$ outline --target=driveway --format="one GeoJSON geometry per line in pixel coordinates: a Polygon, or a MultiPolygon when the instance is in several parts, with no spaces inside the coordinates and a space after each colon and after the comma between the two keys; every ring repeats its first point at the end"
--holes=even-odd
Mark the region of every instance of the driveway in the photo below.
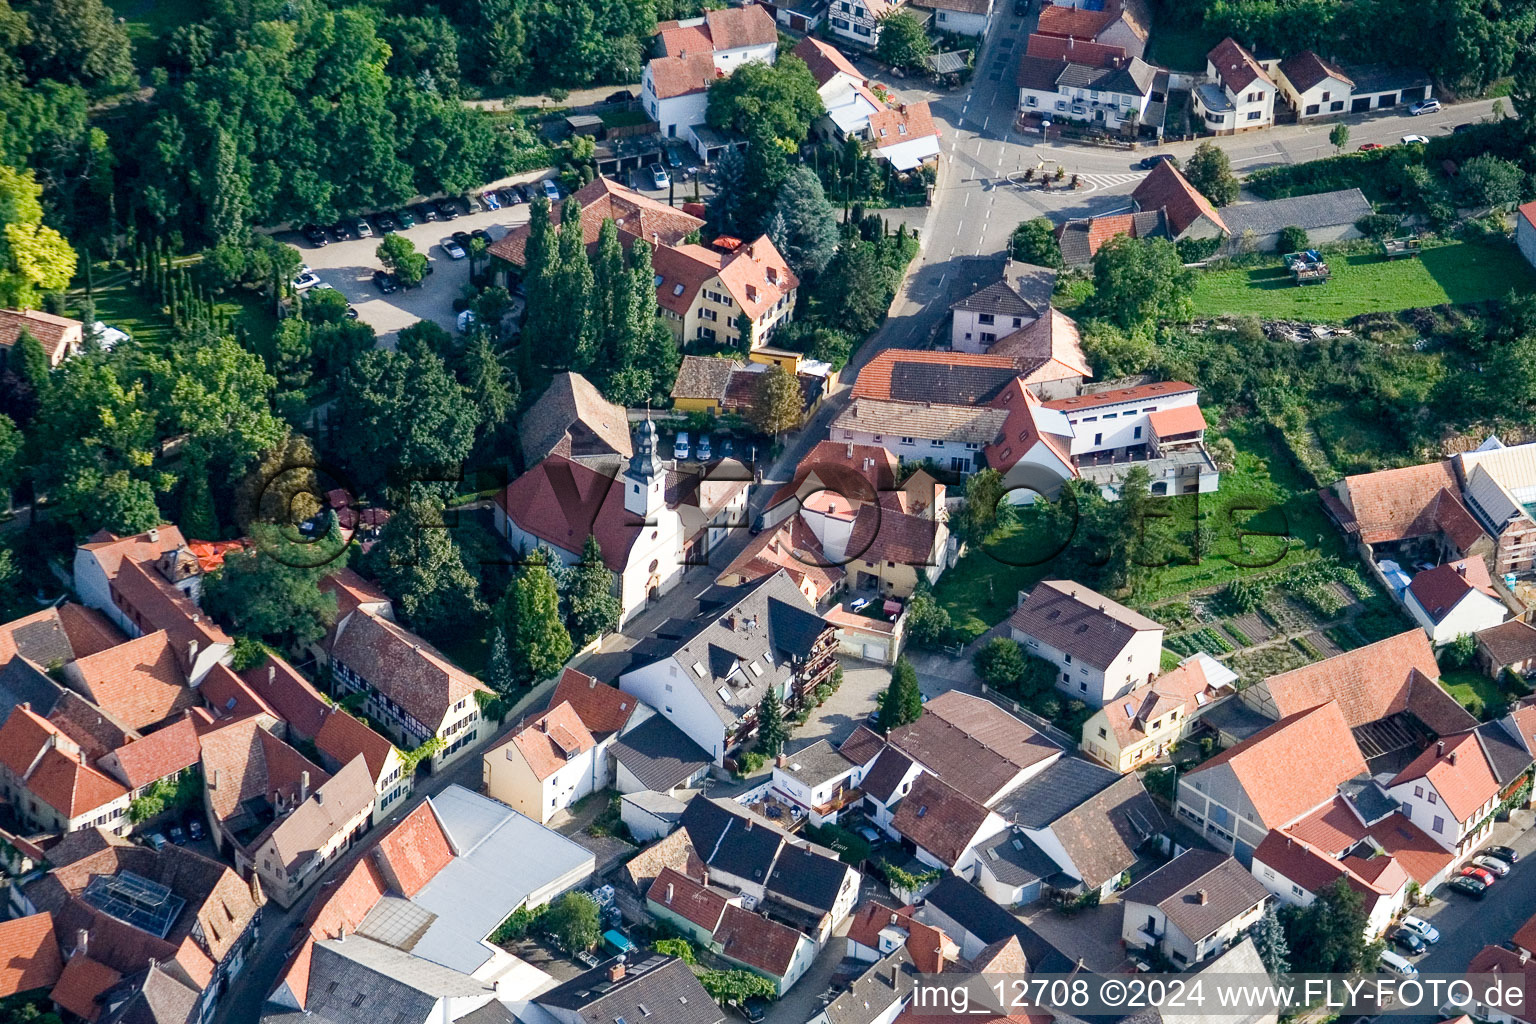
{"type": "Polygon", "coordinates": [[[815,709],[805,724],[794,729],[788,744],[790,751],[797,751],[821,739],[827,739],[835,746],[845,740],[876,708],[876,696],[885,690],[890,680],[890,669],[854,658],[838,656],[844,673],[842,686],[820,707],[815,709]]]}
{"type": "Polygon", "coordinates": [[[1030,928],[1070,960],[1081,961],[1088,970],[1100,973],[1122,973],[1133,969],[1120,942],[1123,908],[1118,899],[1066,915],[1049,908],[1043,902],[1033,905],[1020,916],[1030,928]]]}

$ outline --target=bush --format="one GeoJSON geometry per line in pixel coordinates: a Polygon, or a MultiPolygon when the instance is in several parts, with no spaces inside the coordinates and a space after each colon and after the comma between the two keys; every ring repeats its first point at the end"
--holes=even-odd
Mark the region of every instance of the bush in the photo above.
{"type": "Polygon", "coordinates": [[[1476,653],[1476,639],[1470,634],[1461,634],[1440,651],[1440,661],[1443,668],[1451,670],[1464,668],[1471,663],[1476,653]]]}
{"type": "Polygon", "coordinates": [[[738,775],[747,776],[754,774],[762,769],[767,760],[765,755],[757,751],[746,751],[737,758],[738,768],[738,775]]]}
{"type": "Polygon", "coordinates": [[[653,944],[653,948],[656,952],[664,955],[676,957],[689,965],[696,965],[697,957],[692,944],[685,938],[669,938],[658,940],[653,944]]]}
{"type": "Polygon", "coordinates": [[[1309,239],[1305,230],[1301,227],[1292,225],[1284,228],[1279,231],[1277,251],[1281,253],[1287,253],[1303,251],[1309,248],[1309,239]]]}
{"type": "Polygon", "coordinates": [[[1354,226],[1369,238],[1384,238],[1396,236],[1402,224],[1402,218],[1398,215],[1387,213],[1373,213],[1360,218],[1354,226]]]}
{"type": "Polygon", "coordinates": [[[1189,238],[1180,240],[1175,244],[1180,258],[1185,263],[1192,263],[1201,262],[1209,259],[1215,255],[1221,246],[1223,239],[1219,236],[1207,238],[1189,238]]]}
{"type": "Polygon", "coordinates": [[[549,905],[543,916],[543,923],[560,946],[568,952],[575,952],[592,949],[597,943],[600,936],[600,913],[595,900],[587,893],[573,889],[549,905]]]}

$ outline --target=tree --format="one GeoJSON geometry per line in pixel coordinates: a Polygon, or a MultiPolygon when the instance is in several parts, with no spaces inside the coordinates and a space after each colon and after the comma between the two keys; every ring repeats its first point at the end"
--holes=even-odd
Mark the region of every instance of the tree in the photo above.
{"type": "Polygon", "coordinates": [[[1010,242],[1012,259],[1019,261],[1057,269],[1064,265],[1054,225],[1047,217],[1037,217],[1019,224],[1012,233],[1010,242]]]}
{"type": "Polygon", "coordinates": [[[495,350],[486,331],[482,329],[476,331],[466,344],[459,363],[459,378],[467,396],[479,413],[478,421],[481,439],[493,437],[509,420],[519,401],[520,389],[517,379],[506,367],[495,350]]]}
{"type": "Polygon", "coordinates": [[[1282,228],[1279,233],[1276,251],[1283,254],[1303,251],[1309,247],[1309,241],[1306,230],[1298,226],[1292,225],[1282,228]]]}
{"type": "Polygon", "coordinates": [[[597,250],[592,259],[593,282],[591,312],[596,340],[595,370],[600,378],[625,365],[632,346],[628,337],[631,280],[615,221],[611,218],[604,218],[599,230],[597,250]]]}
{"type": "Polygon", "coordinates": [[[434,500],[412,500],[396,511],[380,532],[379,540],[365,555],[365,567],[392,599],[398,612],[418,632],[436,641],[451,636],[467,617],[485,613],[485,608],[478,595],[478,580],[466,569],[459,549],[442,517],[442,507],[434,500]]]}
{"type": "Polygon", "coordinates": [[[901,655],[893,668],[887,689],[880,695],[878,721],[881,731],[886,733],[917,720],[922,714],[922,698],[915,669],[905,657],[901,655]]]}
{"type": "Polygon", "coordinates": [[[777,438],[779,434],[799,426],[803,413],[802,395],[797,377],[776,363],[759,375],[752,404],[748,414],[753,423],[765,433],[771,433],[777,438]]]}
{"type": "Polygon", "coordinates": [[[841,245],[828,268],[819,280],[816,292],[828,323],[856,335],[867,334],[880,324],[888,310],[901,274],[883,259],[878,244],[854,240],[841,245]]]}
{"type": "Polygon", "coordinates": [[[1290,972],[1289,951],[1284,928],[1277,913],[1275,901],[1271,901],[1266,907],[1262,917],[1249,928],[1249,935],[1252,939],[1257,953],[1267,972],[1276,977],[1290,972]]]}
{"type": "Polygon", "coordinates": [[[395,275],[402,287],[409,288],[418,286],[424,278],[428,261],[426,256],[418,252],[413,242],[402,233],[390,233],[376,246],[376,255],[385,268],[395,275]]]}
{"type": "Polygon", "coordinates": [[[1287,907],[1281,914],[1293,970],[1303,973],[1339,973],[1368,972],[1374,970],[1382,948],[1380,943],[1367,943],[1364,937],[1369,918],[1362,896],[1341,877],[1316,892],[1313,901],[1305,908],[1287,907]]]}
{"type": "Polygon", "coordinates": [[[75,271],[77,260],[75,252],[59,232],[43,223],[42,188],[31,169],[20,171],[0,164],[0,306],[28,309],[37,307],[43,292],[60,292],[67,287],[75,271]]]}
{"type": "Polygon", "coordinates": [[[22,52],[33,79],[51,79],[86,86],[125,86],[132,81],[133,67],[128,36],[112,10],[100,0],[47,0],[26,5],[30,23],[30,40],[22,52]]]}
{"type": "Polygon", "coordinates": [[[713,231],[719,234],[738,236],[746,234],[741,221],[749,188],[747,181],[748,175],[745,158],[735,146],[728,148],[714,163],[711,182],[713,190],[707,205],[708,220],[713,231]]]}
{"type": "Polygon", "coordinates": [[[529,556],[516,574],[497,608],[497,621],[510,639],[509,652],[514,678],[524,685],[553,676],[571,656],[574,647],[561,614],[558,589],[542,554],[529,556]]]}
{"type": "Polygon", "coordinates": [[[286,429],[273,412],[270,397],[277,381],[267,373],[261,359],[229,337],[222,337],[210,344],[188,349],[178,349],[172,361],[150,369],[160,382],[157,404],[180,432],[200,446],[219,473],[238,474],[265,450],[282,440],[286,429]]]}
{"type": "Polygon", "coordinates": [[[791,269],[801,276],[819,274],[832,259],[838,240],[835,210],[826,198],[820,180],[814,171],[806,167],[797,167],[791,170],[779,190],[773,213],[774,218],[782,222],[783,240],[774,242],[791,269]]]}
{"type": "Polygon", "coordinates": [[[713,1000],[720,1004],[740,1006],[751,998],[772,999],[777,997],[777,990],[772,982],[760,975],[746,970],[731,969],[727,970],[707,970],[698,975],[699,982],[713,1000]]]}
{"type": "Polygon", "coordinates": [[[501,626],[493,626],[485,675],[486,682],[498,695],[505,696],[512,692],[517,684],[510,658],[505,634],[501,626]]]}
{"type": "Polygon", "coordinates": [[[1519,165],[1488,153],[1482,153],[1465,160],[1455,181],[1468,202],[1473,205],[1490,207],[1511,205],[1521,201],[1525,185],[1525,177],[1519,165]]]}
{"type": "Polygon", "coordinates": [[[948,640],[952,625],[948,611],[937,603],[929,590],[920,587],[909,602],[907,610],[907,634],[910,642],[920,648],[935,648],[948,640]]]}
{"type": "Polygon", "coordinates": [[[788,738],[788,731],[785,725],[783,705],[776,691],[771,686],[758,704],[757,744],[760,751],[769,757],[774,757],[780,752],[788,738]]]}
{"type": "Polygon", "coordinates": [[[186,469],[181,480],[180,510],[176,522],[187,539],[215,539],[220,535],[210,487],[206,456],[195,446],[190,448],[186,460],[186,469]]]}
{"type": "Polygon", "coordinates": [[[336,620],[338,609],[336,595],[320,590],[320,579],[345,566],[346,544],[335,531],[310,544],[295,540],[282,527],[258,522],[250,527],[251,544],[244,550],[228,552],[221,568],[203,578],[202,607],[234,633],[252,636],[295,653],[318,641],[336,620]]]}
{"type": "Polygon", "coordinates": [[[581,224],[581,205],[575,198],[564,201],[558,240],[558,267],[554,290],[561,341],[559,364],[584,372],[591,368],[596,357],[596,338],[591,310],[594,298],[594,273],[586,253],[583,230],[581,224]]]}
{"type": "Polygon", "coordinates": [[[1350,130],[1347,124],[1337,123],[1329,132],[1329,142],[1335,147],[1336,151],[1342,153],[1348,146],[1350,135],[1350,130]]]}
{"type": "Polygon", "coordinates": [[[1002,477],[998,470],[990,467],[976,472],[966,479],[965,502],[959,524],[959,531],[964,539],[973,544],[981,544],[998,528],[1000,507],[1005,501],[1002,477]]]}
{"type": "Polygon", "coordinates": [[[1476,639],[1472,634],[1464,633],[1459,635],[1441,649],[1440,660],[1447,670],[1453,670],[1462,669],[1472,662],[1476,654],[1476,639]]]}
{"type": "Polygon", "coordinates": [[[911,12],[896,10],[881,19],[876,55],[882,62],[907,70],[920,70],[926,67],[926,60],[934,51],[922,24],[911,12]]]}
{"type": "Polygon", "coordinates": [[[551,904],[543,919],[544,925],[562,948],[570,952],[590,950],[597,944],[600,936],[600,917],[597,903],[586,893],[575,889],[566,893],[551,904]]]}
{"type": "Polygon", "coordinates": [[[575,567],[570,588],[569,601],[569,626],[574,647],[584,647],[593,640],[617,629],[622,610],[619,600],[613,593],[614,579],[604,560],[600,544],[595,536],[589,535],[583,546],[582,559],[575,567]]]}
{"type": "Polygon", "coordinates": [[[973,666],[978,676],[991,688],[1005,692],[1012,692],[1017,686],[1024,673],[1026,664],[1024,651],[1018,642],[1007,637],[998,636],[994,638],[977,650],[973,658],[973,666]]]}
{"type": "Polygon", "coordinates": [[[750,62],[739,66],[732,74],[711,83],[708,93],[707,119],[710,126],[718,130],[738,132],[751,137],[755,128],[764,129],[772,139],[782,146],[797,146],[807,138],[811,124],[825,112],[815,80],[805,62],[795,56],[781,54],[776,63],[750,62]]]}
{"type": "Polygon", "coordinates": [[[1225,151],[1208,140],[1200,144],[1185,165],[1183,174],[1191,185],[1218,207],[1229,205],[1238,198],[1239,185],[1231,169],[1230,160],[1225,151]]]}
{"type": "Polygon", "coordinates": [[[1142,323],[1183,318],[1187,313],[1194,281],[1193,272],[1183,267],[1175,245],[1166,239],[1135,239],[1121,234],[1106,242],[1094,257],[1094,294],[1091,307],[1095,313],[1128,330],[1142,323]]]}

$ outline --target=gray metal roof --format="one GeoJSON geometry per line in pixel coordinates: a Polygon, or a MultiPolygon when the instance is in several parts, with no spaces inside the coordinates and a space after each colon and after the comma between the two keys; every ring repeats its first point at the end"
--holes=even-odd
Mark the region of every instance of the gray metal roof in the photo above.
{"type": "Polygon", "coordinates": [[[1372,824],[1397,810],[1398,804],[1385,792],[1384,788],[1367,775],[1348,780],[1340,785],[1340,794],[1351,803],[1355,811],[1365,823],[1372,824]]]}
{"type": "Polygon", "coordinates": [[[1031,828],[1044,827],[1118,781],[1121,775],[1078,756],[1067,756],[1061,758],[1005,796],[995,809],[1001,815],[1015,824],[1031,828]]]}
{"type": "Polygon", "coordinates": [[[685,803],[661,792],[645,790],[625,795],[622,799],[635,805],[653,816],[674,822],[678,820],[686,807],[685,803]]]}
{"type": "Polygon", "coordinates": [[[593,872],[596,859],[591,851],[500,803],[454,784],[429,800],[457,854],[417,893],[412,902],[437,916],[414,945],[412,953],[468,975],[490,958],[490,951],[481,941],[536,891],[572,874],[593,872]]]}
{"type": "Polygon", "coordinates": [[[1372,207],[1359,188],[1229,206],[1222,209],[1221,216],[1235,238],[1250,230],[1260,237],[1276,233],[1289,225],[1309,230],[1347,226],[1372,213],[1372,207]]]}

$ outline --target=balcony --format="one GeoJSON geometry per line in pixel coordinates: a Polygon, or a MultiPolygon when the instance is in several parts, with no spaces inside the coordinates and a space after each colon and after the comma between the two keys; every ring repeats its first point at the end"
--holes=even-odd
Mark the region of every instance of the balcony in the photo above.
{"type": "Polygon", "coordinates": [[[855,787],[840,790],[834,797],[825,803],[812,808],[814,814],[821,818],[837,814],[842,810],[857,803],[863,796],[862,790],[855,787]]]}

